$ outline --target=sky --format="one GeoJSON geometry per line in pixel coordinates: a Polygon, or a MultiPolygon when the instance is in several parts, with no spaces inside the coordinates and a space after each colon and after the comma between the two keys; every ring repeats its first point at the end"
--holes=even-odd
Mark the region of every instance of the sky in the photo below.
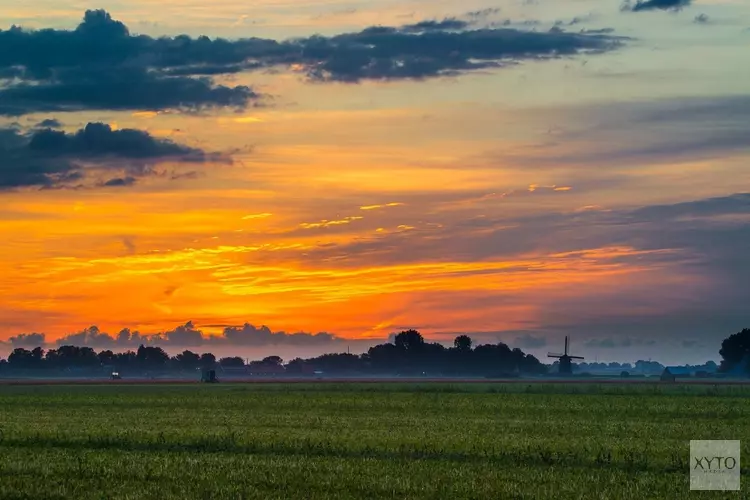
{"type": "Polygon", "coordinates": [[[750,3],[740,0],[654,0],[626,3],[615,0],[467,0],[463,1],[321,0],[111,1],[5,0],[1,9],[0,62],[0,342],[6,351],[18,346],[74,342],[100,347],[129,347],[150,339],[176,349],[187,345],[254,354],[311,355],[348,349],[360,352],[403,329],[416,328],[429,340],[447,342],[466,332],[478,343],[504,342],[544,358],[570,335],[573,353],[598,361],[650,359],[676,364],[717,359],[722,339],[750,325],[750,161],[749,88],[750,3]]]}

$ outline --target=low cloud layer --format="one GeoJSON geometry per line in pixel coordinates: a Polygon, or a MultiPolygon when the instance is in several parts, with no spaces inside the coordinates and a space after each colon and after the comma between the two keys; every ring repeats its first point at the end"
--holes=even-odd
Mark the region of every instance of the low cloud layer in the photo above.
{"type": "Polygon", "coordinates": [[[585,347],[595,349],[613,349],[626,348],[638,345],[652,346],[656,344],[656,341],[652,339],[648,340],[626,337],[622,338],[598,338],[590,339],[584,343],[585,347]]]}
{"type": "Polygon", "coordinates": [[[516,337],[514,344],[522,348],[527,349],[536,349],[545,347],[547,345],[547,341],[544,337],[540,336],[536,336],[529,334],[526,334],[516,337]]]}
{"type": "Polygon", "coordinates": [[[22,334],[15,336],[9,338],[8,343],[12,345],[14,348],[19,347],[36,347],[45,345],[46,341],[45,334],[41,333],[30,333],[28,334],[22,334]]]}
{"type": "Polygon", "coordinates": [[[211,161],[227,161],[220,155],[214,155],[164,139],[158,139],[143,131],[132,129],[113,130],[108,124],[91,123],[74,133],[68,133],[50,128],[38,129],[26,134],[14,129],[0,129],[0,190],[24,187],[53,188],[63,186],[74,186],[83,183],[89,170],[99,171],[101,186],[123,186],[133,184],[137,178],[156,174],[152,167],[160,162],[173,161],[196,163],[211,161]]]}
{"type": "Polygon", "coordinates": [[[517,61],[613,50],[623,39],[603,34],[568,33],[558,28],[547,32],[523,31],[510,28],[469,30],[469,22],[456,19],[425,21],[400,27],[371,27],[358,32],[329,37],[317,36],[281,41],[258,38],[231,40],[185,36],[153,38],[145,35],[133,36],[125,25],[103,10],[87,11],[82,23],[74,30],[25,30],[15,26],[0,33],[0,93],[0,115],[16,116],[34,112],[74,111],[91,109],[114,110],[157,110],[172,109],[196,111],[217,107],[244,108],[261,97],[248,86],[226,86],[217,84],[213,77],[275,66],[300,68],[312,80],[356,82],[362,80],[416,79],[457,74],[468,71],[496,67],[517,61]]]}
{"type": "Polygon", "coordinates": [[[146,335],[126,328],[115,334],[104,333],[95,325],[78,332],[72,333],[48,344],[45,334],[41,333],[22,334],[8,339],[12,347],[37,347],[69,345],[84,346],[101,349],[122,349],[137,348],[140,344],[147,345],[182,348],[215,346],[238,347],[258,347],[279,346],[302,347],[319,347],[332,346],[344,339],[326,332],[314,333],[296,332],[298,333],[274,332],[266,326],[256,327],[248,323],[240,326],[226,326],[221,335],[215,336],[206,335],[190,321],[171,330],[150,335],[146,335]]]}
{"type": "Polygon", "coordinates": [[[629,169],[638,164],[672,164],[725,157],[729,153],[739,153],[750,151],[748,136],[747,117],[750,112],[750,95],[678,97],[620,103],[598,103],[594,106],[582,106],[565,110],[564,115],[567,122],[554,132],[550,140],[514,152],[512,156],[498,156],[496,160],[523,165],[525,169],[532,166],[558,168],[562,165],[574,166],[579,173],[586,170],[593,175],[600,175],[604,170],[612,172],[614,166],[629,169]]]}

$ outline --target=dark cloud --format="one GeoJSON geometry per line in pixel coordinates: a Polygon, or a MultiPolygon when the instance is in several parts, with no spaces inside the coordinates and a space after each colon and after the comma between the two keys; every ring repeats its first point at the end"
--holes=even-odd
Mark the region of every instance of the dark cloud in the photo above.
{"type": "Polygon", "coordinates": [[[127,27],[104,11],[87,11],[82,23],[73,31],[47,29],[34,31],[13,27],[9,30],[0,32],[0,72],[11,82],[0,90],[0,114],[18,115],[36,111],[51,111],[93,109],[180,109],[199,110],[216,106],[243,107],[259,96],[246,86],[228,87],[217,85],[209,78],[191,78],[173,75],[162,70],[192,67],[193,71],[186,71],[182,74],[216,74],[200,70],[207,65],[221,65],[230,73],[231,67],[247,61],[256,54],[273,55],[274,41],[255,39],[232,42],[220,39],[210,40],[205,37],[194,39],[184,36],[156,39],[146,36],[132,36],[127,27]]]}
{"type": "Polygon", "coordinates": [[[8,341],[13,347],[37,347],[44,346],[46,341],[45,334],[41,333],[29,333],[10,337],[8,341]]]}
{"type": "Polygon", "coordinates": [[[54,129],[61,128],[62,124],[59,120],[55,119],[46,119],[36,124],[35,128],[46,129],[54,129]]]}
{"type": "Polygon", "coordinates": [[[310,67],[309,74],[314,80],[329,80],[355,82],[365,79],[417,79],[447,75],[453,75],[472,70],[500,67],[504,64],[527,59],[536,59],[576,54],[582,52],[601,52],[616,48],[622,40],[610,36],[567,33],[562,31],[548,32],[523,31],[509,28],[453,32],[445,31],[429,31],[418,34],[410,34],[391,28],[370,28],[358,33],[343,34],[329,38],[315,37],[299,42],[303,48],[302,61],[310,67]]]}
{"type": "Polygon", "coordinates": [[[83,180],[85,171],[89,168],[121,172],[127,174],[102,182],[103,186],[125,186],[134,183],[136,178],[157,173],[152,169],[155,164],[166,161],[201,163],[211,161],[230,161],[220,154],[211,154],[164,139],[158,139],[143,131],[132,129],[113,130],[108,124],[91,123],[73,134],[48,128],[24,134],[14,129],[0,129],[0,189],[37,186],[47,188],[65,185],[83,180]]]}
{"type": "Polygon", "coordinates": [[[584,29],[580,31],[580,33],[585,34],[609,34],[614,32],[614,28],[604,28],[600,29],[584,29]]]}
{"type": "Polygon", "coordinates": [[[709,17],[705,14],[699,14],[701,15],[697,15],[694,19],[694,23],[699,24],[708,24],[709,22],[709,17]]]}
{"type": "Polygon", "coordinates": [[[634,12],[653,10],[680,10],[681,8],[689,6],[692,2],[692,0],[639,0],[634,4],[626,3],[625,8],[634,12]]]}
{"type": "Polygon", "coordinates": [[[91,326],[79,332],[71,334],[59,339],[54,343],[58,346],[69,345],[84,346],[104,348],[111,348],[117,346],[118,344],[117,340],[105,333],[101,332],[97,326],[91,326]]]}
{"type": "Polygon", "coordinates": [[[0,89],[0,115],[21,115],[32,112],[71,111],[93,109],[120,110],[128,109],[149,110],[171,109],[197,111],[218,107],[243,108],[261,97],[247,86],[220,86],[210,77],[282,65],[300,65],[312,79],[322,81],[351,81],[433,77],[492,67],[515,61],[571,55],[581,52],[600,52],[617,48],[623,39],[599,34],[522,31],[508,28],[468,30],[469,22],[457,19],[430,20],[399,27],[371,27],[358,32],[329,37],[315,36],[284,41],[256,38],[233,40],[181,36],[156,38],[132,35],[124,24],[113,19],[106,11],[87,11],[81,24],[74,30],[26,30],[16,27],[0,32],[0,78],[6,81],[0,89]]]}
{"type": "Polygon", "coordinates": [[[216,107],[242,107],[258,96],[247,86],[228,87],[214,84],[209,78],[195,78],[160,75],[138,67],[130,69],[116,68],[60,70],[55,79],[16,84],[0,89],[0,114],[16,116],[34,112],[53,112],[76,111],[91,109],[122,110],[154,110],[173,109],[197,112],[216,107]]]}
{"type": "Polygon", "coordinates": [[[129,348],[137,347],[142,344],[148,344],[149,338],[140,334],[139,332],[132,332],[128,329],[124,329],[114,336],[102,331],[96,326],[91,326],[81,331],[67,335],[55,341],[53,345],[56,346],[68,345],[85,346],[102,349],[129,348]]]}
{"type": "Polygon", "coordinates": [[[440,31],[461,30],[466,29],[469,25],[469,23],[455,18],[448,18],[441,21],[432,20],[428,20],[413,24],[402,26],[401,31],[409,33],[414,33],[432,31],[440,31]]]}
{"type": "Polygon", "coordinates": [[[137,180],[133,177],[129,177],[122,178],[113,178],[106,181],[101,185],[104,187],[124,187],[133,185],[137,180]]]}
{"type": "Polygon", "coordinates": [[[631,217],[638,221],[645,221],[660,222],[666,220],[676,220],[681,218],[698,217],[715,217],[725,215],[750,214],[750,193],[737,193],[732,195],[672,204],[647,206],[635,210],[630,213],[631,217]]]}
{"type": "Polygon", "coordinates": [[[160,343],[183,346],[200,346],[207,342],[201,331],[197,329],[191,321],[190,321],[183,325],[179,326],[173,330],[160,334],[159,334],[151,339],[151,343],[160,343]]]}
{"type": "Polygon", "coordinates": [[[501,12],[501,9],[496,7],[497,8],[487,8],[469,12],[465,16],[474,19],[479,19],[489,17],[493,15],[501,12]]]}
{"type": "Polygon", "coordinates": [[[256,327],[247,323],[240,327],[228,327],[224,329],[222,336],[217,339],[217,342],[225,342],[232,345],[245,346],[278,345],[288,344],[289,345],[325,345],[330,344],[340,339],[332,334],[323,332],[314,334],[308,333],[295,333],[273,332],[266,326],[256,327]]]}

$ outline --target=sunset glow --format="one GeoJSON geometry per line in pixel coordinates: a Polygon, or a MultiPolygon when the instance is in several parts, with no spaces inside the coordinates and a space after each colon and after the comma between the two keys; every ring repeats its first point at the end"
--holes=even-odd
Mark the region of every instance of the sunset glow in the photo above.
{"type": "MultiPolygon", "coordinates": [[[[50,342],[93,325],[114,335],[123,327],[149,334],[165,332],[191,321],[206,335],[218,335],[227,325],[267,325],[274,331],[328,332],[343,340],[383,340],[400,329],[417,328],[428,338],[447,342],[463,331],[487,341],[514,342],[529,335],[555,347],[569,333],[587,355],[585,342],[609,338],[633,340],[631,353],[637,356],[639,341],[655,338],[662,353],[678,352],[685,340],[719,339],[747,325],[750,159],[747,45],[750,3],[696,0],[690,10],[677,12],[621,12],[616,2],[430,2],[361,1],[243,2],[76,2],[74,7],[56,0],[12,1],[3,8],[4,27],[76,29],[88,8],[105,9],[133,35],[287,39],[357,33],[371,26],[402,26],[454,17],[474,24],[469,29],[506,29],[557,37],[554,27],[582,38],[539,42],[562,45],[551,54],[494,53],[482,45],[483,67],[439,66],[443,61],[409,66],[409,54],[376,63],[352,70],[345,59],[297,60],[294,52],[235,69],[217,58],[202,70],[228,93],[243,85],[244,106],[205,104],[160,107],[156,100],[79,105],[8,94],[11,80],[0,91],[0,119],[3,123],[0,166],[12,173],[0,179],[0,341],[31,332],[44,333],[50,342]],[[15,174],[11,168],[42,161],[39,151],[17,145],[54,118],[71,145],[44,159],[45,168],[69,162],[41,183],[15,174]],[[75,157],[75,134],[91,123],[109,124],[100,136],[137,129],[144,150],[123,158],[120,149],[101,157],[88,150],[75,157]],[[701,25],[692,21],[701,12],[716,22],[701,25]]],[[[717,350],[708,341],[695,359],[717,350]]],[[[169,84],[183,75],[170,67],[169,84]]],[[[506,34],[501,44],[523,43],[506,34]]]]}

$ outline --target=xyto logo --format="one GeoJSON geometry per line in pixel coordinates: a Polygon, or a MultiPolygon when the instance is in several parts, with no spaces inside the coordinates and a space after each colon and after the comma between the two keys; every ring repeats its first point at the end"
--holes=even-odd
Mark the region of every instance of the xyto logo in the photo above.
{"type": "Polygon", "coordinates": [[[734,470],[737,466],[737,459],[731,456],[727,457],[715,456],[713,457],[694,457],[694,465],[693,469],[699,469],[708,472],[720,472],[724,470],[734,470]]]}
{"type": "Polygon", "coordinates": [[[711,490],[736,491],[740,489],[741,481],[741,464],[740,455],[741,449],[739,440],[690,440],[690,459],[689,463],[690,485],[690,490],[711,490]]]}

